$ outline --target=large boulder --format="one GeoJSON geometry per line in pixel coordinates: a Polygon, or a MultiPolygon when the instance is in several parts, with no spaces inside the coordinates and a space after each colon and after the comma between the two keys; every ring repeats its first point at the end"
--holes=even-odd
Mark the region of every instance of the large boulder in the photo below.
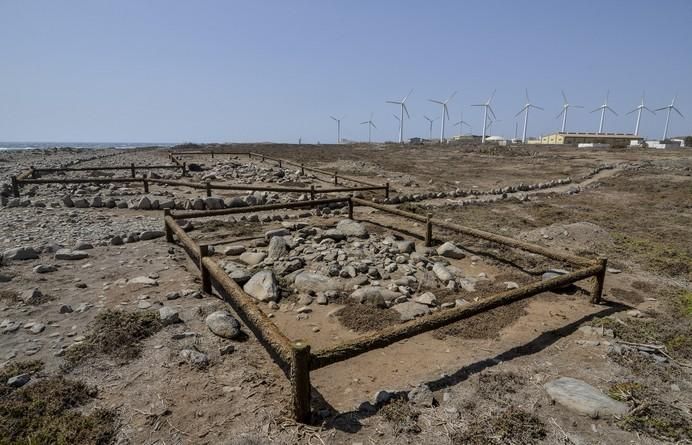
{"type": "Polygon", "coordinates": [[[361,238],[367,238],[368,234],[367,230],[363,224],[350,219],[344,219],[337,224],[336,229],[341,233],[347,236],[351,236],[361,238]]]}
{"type": "Polygon", "coordinates": [[[320,274],[304,271],[297,274],[294,281],[294,286],[297,290],[305,292],[313,291],[316,292],[325,292],[331,290],[340,290],[342,286],[335,280],[320,274]]]}
{"type": "Polygon", "coordinates": [[[284,256],[288,253],[288,247],[285,239],[281,237],[276,236],[272,237],[269,243],[267,254],[267,258],[271,260],[276,260],[284,256]]]}
{"type": "Polygon", "coordinates": [[[243,286],[243,290],[250,295],[258,300],[263,302],[268,301],[277,301],[279,297],[279,287],[272,270],[263,270],[258,272],[243,286]]]}
{"type": "Polygon", "coordinates": [[[241,326],[239,322],[226,311],[217,311],[207,316],[205,321],[210,331],[216,335],[224,338],[231,339],[236,338],[240,333],[241,326]]]}
{"type": "Polygon", "coordinates": [[[350,298],[358,302],[372,305],[380,307],[386,307],[386,302],[389,302],[401,296],[400,293],[388,290],[380,287],[372,286],[364,286],[351,293],[350,298]]]}
{"type": "Polygon", "coordinates": [[[437,250],[438,255],[449,258],[456,259],[461,259],[465,257],[464,252],[451,242],[446,242],[438,247],[437,250]]]}
{"type": "Polygon", "coordinates": [[[31,247],[20,247],[6,250],[5,250],[2,255],[3,262],[18,260],[30,260],[39,258],[39,254],[36,250],[31,247]]]}
{"type": "Polygon", "coordinates": [[[596,388],[583,381],[573,378],[563,377],[546,383],[544,386],[550,397],[556,402],[577,413],[594,418],[605,418],[615,416],[622,416],[628,412],[628,406],[609,397],[596,388]]]}
{"type": "Polygon", "coordinates": [[[408,301],[392,306],[392,310],[393,309],[400,314],[400,321],[408,321],[420,316],[426,315],[430,313],[430,308],[426,305],[411,301],[408,301]]]}
{"type": "Polygon", "coordinates": [[[443,282],[447,282],[454,279],[454,275],[450,272],[444,264],[438,262],[434,264],[432,270],[435,275],[439,280],[443,282]]]}
{"type": "Polygon", "coordinates": [[[244,252],[239,256],[239,260],[248,265],[253,266],[258,264],[262,262],[267,256],[264,252],[244,252]]]}

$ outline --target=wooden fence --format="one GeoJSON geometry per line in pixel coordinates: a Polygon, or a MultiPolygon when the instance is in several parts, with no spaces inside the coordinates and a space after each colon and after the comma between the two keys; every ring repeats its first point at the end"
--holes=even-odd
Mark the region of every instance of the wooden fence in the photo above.
{"type": "Polygon", "coordinates": [[[291,384],[293,415],[296,421],[307,423],[311,421],[310,396],[310,371],[318,369],[447,325],[495,308],[528,298],[543,292],[559,289],[569,284],[590,278],[594,280],[590,299],[595,305],[601,301],[607,263],[605,258],[591,259],[555,252],[543,247],[476,229],[453,224],[434,218],[430,215],[422,216],[355,198],[334,198],[328,199],[220,210],[174,212],[166,211],[164,217],[167,242],[174,242],[175,236],[199,268],[205,293],[211,293],[213,288],[231,305],[272,356],[287,373],[291,384]],[[348,204],[348,215],[352,220],[354,206],[367,206],[412,220],[426,223],[426,245],[431,245],[434,226],[545,256],[575,266],[576,270],[569,273],[496,294],[475,303],[448,309],[356,338],[334,346],[312,352],[309,344],[289,340],[258,307],[257,302],[232,280],[215,259],[208,255],[208,245],[199,245],[178,225],[177,220],[282,209],[324,206],[335,203],[348,204]]]}

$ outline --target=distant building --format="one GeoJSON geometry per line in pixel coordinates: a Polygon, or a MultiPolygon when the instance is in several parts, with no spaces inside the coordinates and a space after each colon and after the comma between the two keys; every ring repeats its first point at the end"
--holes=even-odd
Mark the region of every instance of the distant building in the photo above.
{"type": "Polygon", "coordinates": [[[556,132],[542,137],[540,143],[543,144],[569,144],[573,145],[584,144],[607,144],[611,146],[627,146],[631,145],[631,141],[640,141],[644,138],[633,134],[619,133],[591,133],[569,132],[556,132]]]}

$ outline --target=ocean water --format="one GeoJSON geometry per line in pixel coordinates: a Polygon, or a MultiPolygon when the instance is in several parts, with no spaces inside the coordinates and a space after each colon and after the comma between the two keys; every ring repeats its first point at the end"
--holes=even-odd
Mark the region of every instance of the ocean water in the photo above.
{"type": "Polygon", "coordinates": [[[141,147],[150,147],[154,146],[169,147],[176,145],[172,143],[148,143],[126,142],[0,142],[0,151],[7,150],[38,149],[69,148],[99,149],[108,148],[125,149],[141,147]]]}

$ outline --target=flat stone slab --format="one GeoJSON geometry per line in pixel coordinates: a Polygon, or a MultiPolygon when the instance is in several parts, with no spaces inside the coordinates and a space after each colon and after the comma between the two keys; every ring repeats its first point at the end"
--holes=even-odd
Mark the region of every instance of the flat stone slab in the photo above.
{"type": "Polygon", "coordinates": [[[594,418],[606,418],[614,416],[624,416],[628,411],[628,406],[621,402],[612,399],[596,388],[583,381],[577,379],[566,377],[562,377],[547,383],[543,386],[554,401],[579,414],[594,418]]]}

